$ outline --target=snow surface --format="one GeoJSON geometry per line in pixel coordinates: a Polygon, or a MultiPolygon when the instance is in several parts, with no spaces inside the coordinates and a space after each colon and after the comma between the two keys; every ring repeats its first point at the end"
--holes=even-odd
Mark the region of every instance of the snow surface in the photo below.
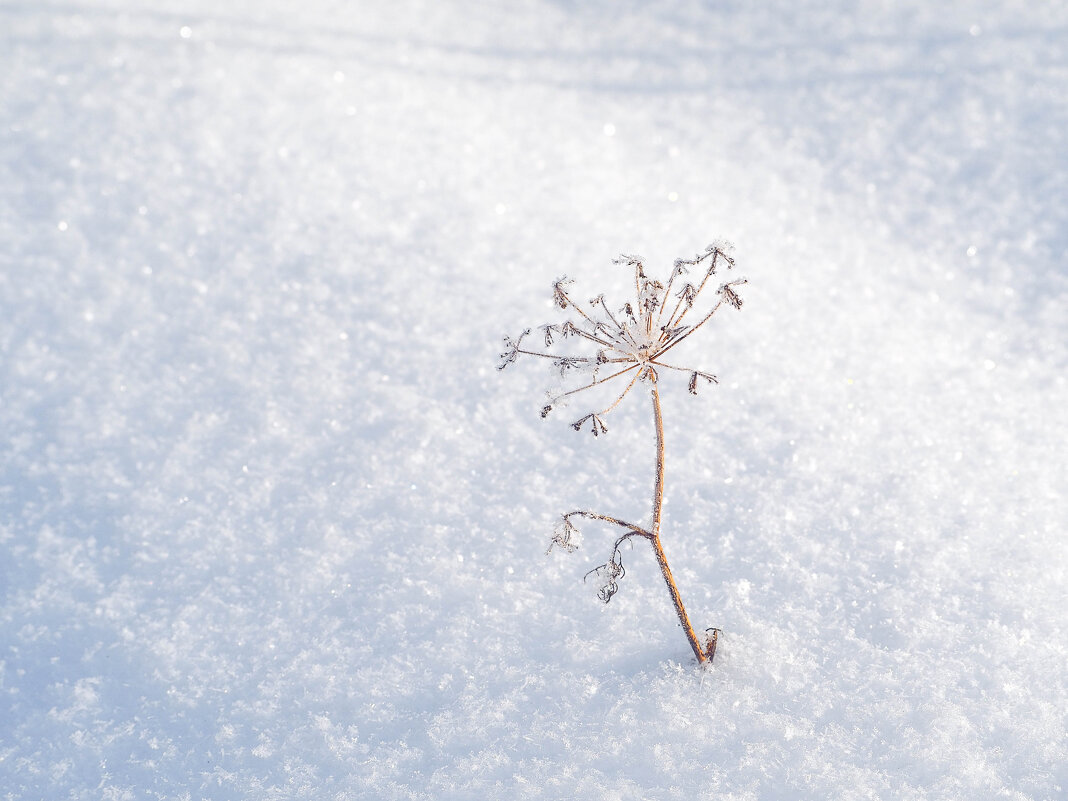
{"type": "Polygon", "coordinates": [[[0,799],[1063,799],[1068,797],[1068,457],[1068,4],[1053,2],[515,2],[0,1],[0,799]],[[586,524],[578,553],[543,555],[557,514],[578,507],[635,519],[648,514],[653,454],[648,399],[630,397],[598,440],[538,415],[548,375],[531,363],[496,372],[501,336],[553,319],[549,283],[567,272],[581,292],[623,294],[616,254],[639,252],[663,272],[721,235],[736,243],[747,306],[710,323],[690,359],[721,378],[694,400],[682,386],[664,391],[667,461],[664,543],[695,626],[724,629],[714,667],[697,669],[647,547],[624,552],[628,574],[608,607],[580,577],[608,557],[613,532],[586,524]]]}

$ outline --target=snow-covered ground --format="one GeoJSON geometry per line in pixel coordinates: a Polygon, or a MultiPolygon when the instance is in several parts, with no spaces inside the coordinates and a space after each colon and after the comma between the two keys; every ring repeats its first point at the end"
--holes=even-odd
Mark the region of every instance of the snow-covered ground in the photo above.
{"type": "Polygon", "coordinates": [[[1068,797],[1068,9],[1064,0],[1003,2],[460,2],[0,1],[0,799],[1063,799],[1068,797]],[[627,280],[610,258],[638,251],[662,274],[718,237],[732,239],[747,285],[743,310],[715,318],[687,356],[721,380],[693,399],[682,384],[664,389],[667,453],[665,546],[696,627],[724,629],[713,668],[697,669],[647,547],[629,550],[620,595],[603,607],[581,575],[607,558],[614,532],[587,524],[577,553],[544,555],[557,514],[582,507],[637,520],[650,513],[653,431],[644,392],[613,412],[611,434],[596,439],[538,414],[549,375],[530,363],[496,372],[501,336],[554,319],[549,284],[567,272],[580,292],[623,299],[627,280]]]}

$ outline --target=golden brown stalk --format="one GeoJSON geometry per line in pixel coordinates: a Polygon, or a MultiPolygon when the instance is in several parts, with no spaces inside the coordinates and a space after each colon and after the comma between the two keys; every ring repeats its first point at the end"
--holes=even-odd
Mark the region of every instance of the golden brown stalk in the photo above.
{"type": "Polygon", "coordinates": [[[669,593],[685,635],[699,663],[704,663],[713,659],[718,631],[714,630],[707,648],[702,648],[691,624],[669,565],[661,542],[660,533],[665,465],[665,451],[662,418],[658,388],[655,379],[652,379],[652,398],[656,436],[656,471],[653,501],[652,536],[650,540],[662,575],[668,588],[669,593]]]}

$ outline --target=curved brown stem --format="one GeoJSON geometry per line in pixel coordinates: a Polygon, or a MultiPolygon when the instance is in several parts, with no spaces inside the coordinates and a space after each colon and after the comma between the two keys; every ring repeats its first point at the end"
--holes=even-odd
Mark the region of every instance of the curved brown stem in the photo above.
{"type": "Polygon", "coordinates": [[[648,538],[652,537],[651,533],[640,527],[612,516],[599,514],[593,512],[582,510],[576,510],[562,515],[566,519],[575,516],[582,516],[594,520],[598,520],[608,522],[629,530],[633,532],[634,534],[648,538]]]}
{"type": "Polygon", "coordinates": [[[663,500],[664,466],[664,441],[662,417],[658,389],[654,378],[652,382],[652,397],[656,435],[656,472],[653,501],[653,512],[650,541],[654,549],[655,555],[685,635],[699,663],[710,662],[714,655],[718,636],[718,630],[713,629],[706,648],[702,648],[685,609],[664,552],[660,538],[660,529],[663,500]]]}

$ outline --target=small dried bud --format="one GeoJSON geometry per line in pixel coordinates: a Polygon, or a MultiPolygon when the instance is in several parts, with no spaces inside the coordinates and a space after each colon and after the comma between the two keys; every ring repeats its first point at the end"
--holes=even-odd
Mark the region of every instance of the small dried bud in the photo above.
{"type": "Polygon", "coordinates": [[[564,276],[553,283],[553,299],[557,306],[562,309],[566,309],[570,302],[566,290],[573,281],[564,276]]]}
{"type": "Polygon", "coordinates": [[[558,546],[568,553],[574,552],[578,546],[573,541],[573,535],[578,533],[577,528],[572,524],[567,516],[564,516],[561,522],[555,529],[548,548],[546,554],[550,554],[554,546],[558,546]]]}
{"type": "Polygon", "coordinates": [[[543,419],[547,417],[547,415],[551,412],[553,408],[551,404],[550,405],[546,405],[542,408],[541,412],[541,416],[543,419]]]}
{"type": "Polygon", "coordinates": [[[587,420],[591,421],[591,431],[595,437],[608,432],[607,427],[599,415],[591,413],[586,415],[570,425],[576,431],[580,431],[587,420]]]}
{"type": "Polygon", "coordinates": [[[588,359],[581,357],[560,357],[554,361],[554,365],[562,375],[568,371],[588,362],[588,359]]]}
{"type": "Polygon", "coordinates": [[[694,372],[690,377],[690,395],[697,395],[697,377],[703,378],[710,383],[719,383],[720,379],[708,373],[703,373],[699,370],[694,372]]]}
{"type": "Polygon", "coordinates": [[[643,260],[642,256],[621,254],[618,258],[613,260],[613,263],[628,266],[632,266],[636,268],[636,273],[639,278],[644,278],[643,260]]]}
{"type": "Polygon", "coordinates": [[[594,328],[594,334],[603,333],[611,338],[615,333],[614,329],[604,322],[598,321],[594,328]]]}
{"type": "Polygon", "coordinates": [[[718,383],[718,378],[714,375],[705,373],[698,371],[694,371],[691,376],[688,389],[691,394],[697,395],[697,381],[698,377],[705,379],[708,383],[718,383]]]}
{"type": "Polygon", "coordinates": [[[520,352],[520,348],[523,338],[531,333],[529,328],[523,331],[518,338],[513,339],[507,336],[503,338],[505,349],[500,355],[502,362],[498,366],[498,370],[502,370],[516,361],[520,352]]]}
{"type": "Polygon", "coordinates": [[[608,429],[606,425],[598,415],[592,415],[593,425],[593,433],[595,437],[599,435],[599,433],[607,433],[608,429]],[[598,433],[598,427],[600,430],[598,433]]]}
{"type": "Polygon", "coordinates": [[[618,580],[624,577],[625,573],[619,552],[615,551],[608,562],[593,569],[586,574],[584,581],[592,574],[597,575],[602,582],[598,592],[599,599],[605,604],[609,603],[613,596],[619,592],[618,580]]]}
{"type": "Polygon", "coordinates": [[[715,260],[721,260],[727,264],[727,268],[730,269],[734,267],[735,261],[731,254],[734,249],[733,244],[726,240],[719,240],[712,246],[715,252],[715,260]]]}
{"type": "Polygon", "coordinates": [[[734,290],[731,284],[724,284],[719,290],[719,292],[723,297],[726,302],[735,308],[740,310],[744,302],[734,290]]]}
{"type": "Polygon", "coordinates": [[[688,308],[692,307],[697,297],[697,290],[692,283],[687,283],[677,295],[677,296],[681,298],[688,308]]]}

